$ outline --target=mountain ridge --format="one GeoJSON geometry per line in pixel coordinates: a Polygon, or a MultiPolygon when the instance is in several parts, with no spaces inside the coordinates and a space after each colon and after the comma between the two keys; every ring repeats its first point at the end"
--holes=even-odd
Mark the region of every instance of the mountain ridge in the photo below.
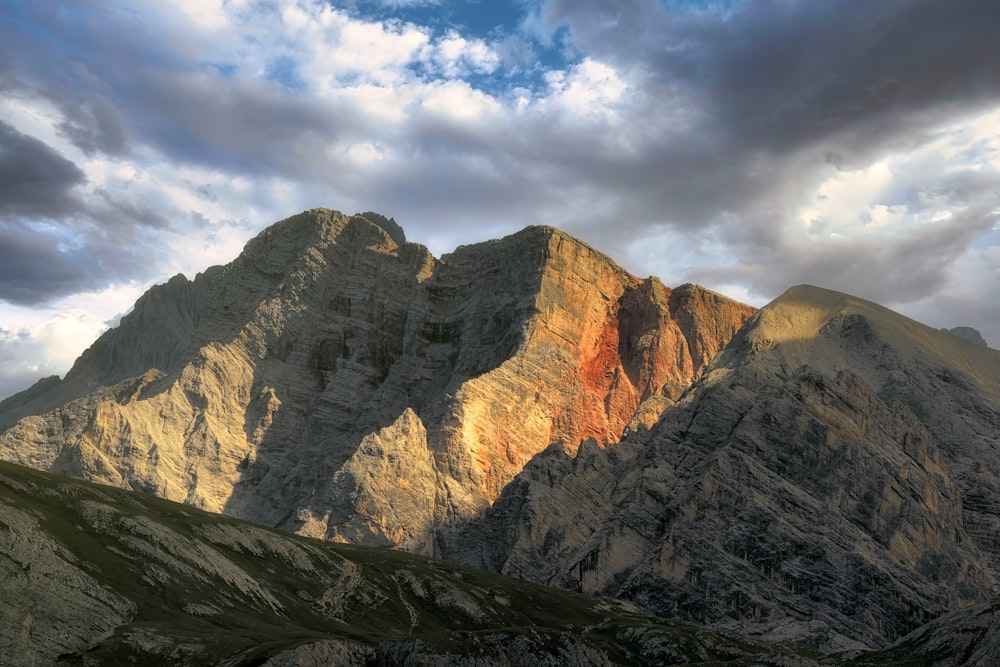
{"type": "Polygon", "coordinates": [[[0,461],[0,593],[6,602],[0,609],[0,665],[22,667],[39,664],[258,665],[285,667],[325,664],[406,664],[467,665],[554,664],[601,665],[728,664],[765,667],[822,665],[835,666],[992,664],[1000,654],[995,630],[1000,622],[1000,599],[953,612],[919,628],[882,652],[856,651],[825,656],[788,642],[762,642],[737,634],[644,615],[628,603],[570,593],[406,553],[312,540],[137,493],[61,477],[0,461]]]}
{"type": "Polygon", "coordinates": [[[656,279],[636,279],[604,255],[553,227],[529,227],[504,239],[460,247],[440,260],[415,243],[397,244],[383,228],[365,218],[317,208],[277,223],[250,241],[238,259],[191,282],[178,278],[140,298],[136,309],[83,354],[77,368],[102,368],[86,375],[85,389],[115,380],[125,385],[88,399],[74,371],[63,384],[84,395],[45,415],[26,417],[0,436],[3,457],[35,466],[47,461],[58,472],[136,489],[315,536],[434,552],[437,527],[476,513],[489,504],[532,456],[555,442],[571,450],[590,438],[605,446],[617,440],[638,414],[648,424],[684,389],[754,310],[697,287],[666,288],[656,279]],[[174,327],[157,326],[179,313],[174,327]],[[153,326],[152,337],[137,342],[153,326]]]}
{"type": "Polygon", "coordinates": [[[0,610],[0,665],[15,667],[43,664],[243,665],[390,664],[579,664],[583,665],[697,663],[740,657],[742,664],[769,664],[791,655],[812,662],[810,652],[800,647],[747,641],[738,635],[650,617],[624,603],[588,597],[404,553],[316,541],[205,512],[145,495],[63,478],[0,461],[0,591],[5,603],[0,610]]]}

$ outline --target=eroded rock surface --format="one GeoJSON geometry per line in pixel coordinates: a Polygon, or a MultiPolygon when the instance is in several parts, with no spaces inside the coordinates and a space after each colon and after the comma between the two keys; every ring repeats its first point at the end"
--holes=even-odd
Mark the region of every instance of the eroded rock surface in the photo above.
{"type": "Polygon", "coordinates": [[[845,663],[857,667],[872,667],[897,664],[924,664],[942,667],[978,666],[985,667],[1000,664],[1000,600],[994,600],[950,613],[916,630],[885,650],[855,657],[845,663]]]}

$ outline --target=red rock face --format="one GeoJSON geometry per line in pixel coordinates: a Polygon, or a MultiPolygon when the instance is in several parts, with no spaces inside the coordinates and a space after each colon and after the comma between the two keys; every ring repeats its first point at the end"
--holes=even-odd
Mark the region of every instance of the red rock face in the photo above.
{"type": "MultiPolygon", "coordinates": [[[[935,615],[996,596],[1000,560],[1000,353],[924,326],[858,298],[800,285],[762,309],[650,430],[628,432],[622,445],[581,447],[575,456],[549,450],[525,467],[478,524],[445,544],[445,556],[528,579],[610,596],[622,596],[662,616],[777,633],[829,651],[891,643],[935,615]]],[[[648,291],[649,283],[623,295],[617,316],[620,360],[635,387],[644,368],[666,387],[683,362],[696,366],[716,350],[728,316],[744,310],[695,287],[648,291]],[[655,294],[668,305],[669,323],[651,328],[638,314],[655,312],[631,298],[635,294],[655,294]],[[656,357],[652,351],[625,355],[630,340],[649,340],[648,350],[668,350],[671,335],[685,341],[681,355],[656,357]]]]}
{"type": "MultiPolygon", "coordinates": [[[[542,283],[538,336],[550,345],[570,347],[574,357],[563,372],[565,390],[555,409],[551,438],[571,450],[589,438],[604,447],[619,440],[642,402],[652,397],[673,400],[698,377],[708,362],[756,310],[691,284],[672,291],[655,278],[638,280],[580,242],[556,232],[550,244],[552,250],[542,283]]],[[[525,353],[543,344],[536,339],[525,344],[525,353]]]]}

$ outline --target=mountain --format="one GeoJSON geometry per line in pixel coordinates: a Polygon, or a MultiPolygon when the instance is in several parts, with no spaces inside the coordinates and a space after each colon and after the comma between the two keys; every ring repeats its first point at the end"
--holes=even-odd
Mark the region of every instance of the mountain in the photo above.
{"type": "Polygon", "coordinates": [[[876,667],[895,664],[922,665],[932,665],[936,667],[956,667],[971,665],[987,667],[1000,664],[1000,599],[993,600],[947,614],[923,626],[885,650],[849,657],[845,656],[844,664],[854,667],[876,667]]]}
{"type": "Polygon", "coordinates": [[[762,665],[815,664],[809,651],[789,645],[753,642],[737,635],[642,615],[623,603],[553,589],[396,551],[326,543],[207,513],[146,495],[67,479],[0,462],[0,634],[0,666],[9,667],[40,665],[263,665],[268,667],[386,664],[455,665],[615,665],[716,664],[762,665]]]}
{"type": "Polygon", "coordinates": [[[617,441],[630,423],[648,425],[683,392],[755,310],[691,284],[670,290],[654,278],[640,280],[581,242],[551,227],[531,227],[504,239],[463,247],[440,259],[406,239],[396,222],[371,212],[354,217],[319,208],[276,223],[251,241],[232,264],[207,270],[191,281],[180,275],[146,293],[127,317],[84,352],[62,382],[47,381],[0,404],[0,458],[58,473],[137,490],[311,536],[434,554],[441,527],[465,522],[485,510],[531,458],[553,444],[572,452],[585,440],[606,446],[617,441]]]}
{"type": "Polygon", "coordinates": [[[944,612],[995,597],[1000,573],[1000,353],[919,324],[872,303],[819,288],[800,285],[760,310],[691,388],[650,430],[638,430],[613,448],[582,447],[575,457],[551,449],[531,462],[476,524],[445,539],[444,556],[524,578],[632,600],[655,613],[776,637],[795,638],[825,650],[884,646],[944,612]]]}
{"type": "Polygon", "coordinates": [[[0,404],[0,458],[43,470],[131,489],[328,541],[392,547],[560,587],[626,600],[660,617],[675,617],[772,640],[793,640],[825,652],[876,649],[917,656],[992,650],[987,642],[949,643],[942,633],[957,623],[977,628],[986,616],[942,616],[993,603],[1000,589],[1000,353],[851,296],[809,286],[796,286],[759,311],[693,285],[669,289],[654,278],[638,279],[589,246],[551,227],[531,227],[503,239],[462,247],[439,259],[407,240],[395,221],[370,212],[354,217],[319,208],[277,223],[252,240],[234,263],[150,289],[118,327],[102,335],[62,380],[51,378],[0,404]],[[924,626],[939,616],[953,625],[924,626]]]}

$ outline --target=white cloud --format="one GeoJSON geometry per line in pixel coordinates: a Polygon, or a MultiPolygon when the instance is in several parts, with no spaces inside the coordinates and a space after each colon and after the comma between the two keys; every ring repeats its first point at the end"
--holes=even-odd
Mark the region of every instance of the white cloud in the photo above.
{"type": "Polygon", "coordinates": [[[793,216],[800,224],[801,233],[791,235],[800,244],[815,244],[827,239],[858,239],[877,238],[891,244],[893,239],[922,227],[952,220],[1000,182],[1000,112],[991,112],[942,127],[921,144],[886,154],[870,165],[837,171],[821,182],[814,190],[807,205],[800,207],[793,216]]]}
{"type": "Polygon", "coordinates": [[[220,31],[230,26],[229,13],[227,9],[231,10],[233,5],[241,5],[245,3],[231,3],[226,0],[173,0],[169,5],[170,12],[180,12],[190,24],[199,29],[216,31],[220,31]]]}
{"type": "Polygon", "coordinates": [[[108,327],[109,322],[128,310],[147,286],[132,284],[122,284],[97,292],[79,294],[56,302],[45,308],[25,308],[0,303],[0,322],[17,322],[13,329],[0,329],[0,398],[25,389],[39,379],[52,375],[64,375],[78,356],[108,327]]]}
{"type": "Polygon", "coordinates": [[[492,97],[472,87],[464,81],[449,81],[430,86],[422,90],[422,107],[442,116],[449,117],[463,121],[473,121],[480,120],[492,112],[499,112],[501,108],[500,103],[492,97]]]}
{"type": "Polygon", "coordinates": [[[544,76],[549,88],[547,96],[539,102],[539,107],[544,111],[568,117],[575,120],[606,122],[620,120],[628,86],[615,69],[601,62],[587,58],[565,71],[550,71],[544,76]]]}
{"type": "MultiPolygon", "coordinates": [[[[399,84],[411,77],[408,67],[423,58],[429,46],[430,35],[428,30],[412,24],[395,22],[375,22],[356,19],[323,3],[311,3],[285,7],[282,17],[286,30],[279,38],[286,44],[294,45],[294,55],[300,76],[314,93],[326,96],[343,87],[370,84],[385,86],[399,84]]],[[[275,38],[267,34],[268,25],[253,25],[253,33],[265,44],[274,44],[275,38]]]]}
{"type": "Polygon", "coordinates": [[[471,73],[492,73],[500,66],[500,59],[499,54],[483,40],[478,38],[467,40],[454,31],[449,31],[444,37],[437,41],[431,55],[432,62],[437,65],[444,76],[451,78],[467,75],[471,73]]]}

